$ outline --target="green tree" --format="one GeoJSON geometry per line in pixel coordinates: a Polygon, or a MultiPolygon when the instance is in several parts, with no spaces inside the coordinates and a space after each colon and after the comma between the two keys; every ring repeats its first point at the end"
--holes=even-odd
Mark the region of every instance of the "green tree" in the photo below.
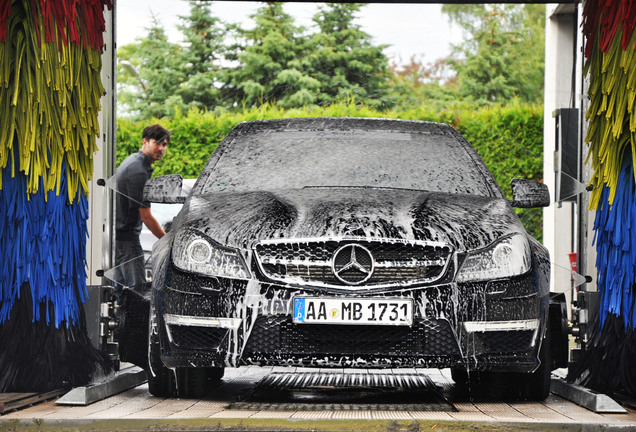
{"type": "Polygon", "coordinates": [[[267,3],[251,16],[255,22],[255,27],[250,30],[240,30],[240,36],[245,39],[245,49],[236,56],[240,64],[229,73],[229,83],[236,99],[248,106],[260,105],[264,103],[275,103],[287,108],[299,107],[314,104],[321,83],[307,74],[304,60],[308,50],[307,38],[303,36],[303,29],[294,25],[293,18],[284,11],[282,3],[267,3]]]}
{"type": "Polygon", "coordinates": [[[360,26],[355,23],[356,15],[364,5],[357,3],[326,3],[320,7],[313,19],[320,31],[311,37],[312,52],[308,58],[311,75],[321,83],[321,91],[316,102],[322,105],[328,105],[340,100],[352,99],[373,107],[386,108],[389,103],[387,82],[389,78],[388,60],[383,51],[386,45],[374,45],[369,34],[361,30],[360,26]]]}
{"type": "Polygon", "coordinates": [[[219,96],[219,87],[218,74],[220,67],[220,62],[224,55],[225,50],[224,39],[226,32],[222,22],[217,18],[213,16],[209,2],[198,0],[190,0],[190,15],[179,17],[183,24],[177,26],[184,36],[181,62],[179,66],[184,77],[184,81],[178,90],[177,94],[186,106],[204,109],[214,109],[218,102],[219,96]]]}
{"type": "Polygon", "coordinates": [[[136,42],[122,47],[118,51],[119,62],[118,67],[118,76],[122,78],[119,83],[118,92],[119,97],[129,113],[146,119],[154,117],[160,118],[174,112],[173,104],[183,78],[183,74],[173,60],[180,57],[181,47],[177,44],[169,42],[162,25],[153,13],[151,25],[147,30],[147,35],[136,42]]]}
{"type": "Polygon", "coordinates": [[[145,96],[146,83],[141,79],[138,69],[140,61],[138,55],[139,43],[130,43],[117,48],[117,53],[118,57],[117,72],[117,106],[118,116],[130,117],[135,114],[139,114],[138,107],[145,96]]]}
{"type": "Polygon", "coordinates": [[[450,70],[446,59],[439,59],[432,63],[425,64],[419,59],[413,56],[408,63],[400,65],[394,63],[390,66],[391,76],[389,84],[391,96],[396,110],[407,110],[424,104],[431,109],[447,109],[449,105],[459,101],[456,77],[450,75],[450,70]]]}
{"type": "Polygon", "coordinates": [[[544,51],[543,13],[544,7],[540,5],[500,4],[491,5],[483,4],[445,4],[441,10],[463,29],[466,37],[462,44],[453,46],[453,57],[449,62],[456,72],[461,96],[467,99],[483,103],[494,102],[502,103],[516,97],[528,102],[536,102],[541,98],[543,89],[544,51]]]}

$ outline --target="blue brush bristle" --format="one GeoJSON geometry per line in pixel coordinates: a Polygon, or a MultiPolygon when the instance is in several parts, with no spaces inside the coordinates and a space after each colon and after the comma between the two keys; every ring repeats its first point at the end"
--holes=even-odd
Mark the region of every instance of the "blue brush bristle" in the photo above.
{"type": "Polygon", "coordinates": [[[0,214],[5,216],[0,218],[0,255],[2,259],[0,266],[0,325],[9,319],[9,314],[19,296],[20,286],[29,283],[33,300],[33,321],[45,319],[47,323],[53,322],[57,329],[65,321],[67,326],[78,322],[80,304],[86,300],[86,251],[88,204],[86,197],[79,190],[72,205],[68,201],[66,167],[63,163],[59,196],[53,191],[44,192],[42,181],[38,193],[29,196],[26,191],[26,175],[17,169],[13,178],[10,169],[3,169],[3,187],[0,191],[0,214]],[[40,316],[41,303],[53,305],[53,316],[40,316]]]}
{"type": "Polygon", "coordinates": [[[634,292],[636,261],[636,191],[634,179],[634,169],[628,156],[621,168],[614,201],[611,207],[608,202],[610,189],[604,186],[601,201],[602,205],[597,211],[594,227],[595,233],[594,243],[597,250],[597,261],[596,266],[598,270],[597,280],[599,293],[599,300],[600,328],[602,328],[609,313],[623,318],[626,328],[636,329],[636,312],[634,308],[635,297],[634,292]]]}

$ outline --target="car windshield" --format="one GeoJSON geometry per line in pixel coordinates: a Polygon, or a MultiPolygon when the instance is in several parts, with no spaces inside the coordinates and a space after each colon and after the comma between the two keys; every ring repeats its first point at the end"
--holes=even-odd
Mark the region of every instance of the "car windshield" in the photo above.
{"type": "Polygon", "coordinates": [[[500,192],[491,175],[481,161],[450,133],[415,132],[411,131],[347,129],[343,130],[258,130],[236,136],[223,152],[215,165],[206,167],[205,180],[194,194],[267,190],[296,189],[315,187],[362,187],[407,189],[489,196],[499,196],[500,192]]]}

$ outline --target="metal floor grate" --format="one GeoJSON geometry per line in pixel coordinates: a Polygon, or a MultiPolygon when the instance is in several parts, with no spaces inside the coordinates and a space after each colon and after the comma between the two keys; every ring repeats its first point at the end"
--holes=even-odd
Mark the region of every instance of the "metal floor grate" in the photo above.
{"type": "Polygon", "coordinates": [[[244,398],[230,405],[228,409],[253,410],[303,410],[320,411],[324,410],[349,411],[373,410],[378,411],[456,411],[455,407],[444,398],[440,390],[428,376],[419,374],[369,373],[331,373],[327,372],[283,373],[276,372],[264,377],[244,398]]]}
{"type": "Polygon", "coordinates": [[[0,416],[9,412],[25,408],[53,399],[57,398],[67,392],[69,389],[60,389],[42,393],[0,393],[0,416]]]}

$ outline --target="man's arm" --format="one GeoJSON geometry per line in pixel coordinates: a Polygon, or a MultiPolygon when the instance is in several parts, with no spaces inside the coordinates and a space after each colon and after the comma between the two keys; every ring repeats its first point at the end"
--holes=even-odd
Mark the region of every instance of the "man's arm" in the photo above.
{"type": "Polygon", "coordinates": [[[162,238],[165,234],[165,232],[159,223],[152,214],[150,208],[139,208],[140,217],[142,221],[151,232],[158,238],[162,238]]]}

